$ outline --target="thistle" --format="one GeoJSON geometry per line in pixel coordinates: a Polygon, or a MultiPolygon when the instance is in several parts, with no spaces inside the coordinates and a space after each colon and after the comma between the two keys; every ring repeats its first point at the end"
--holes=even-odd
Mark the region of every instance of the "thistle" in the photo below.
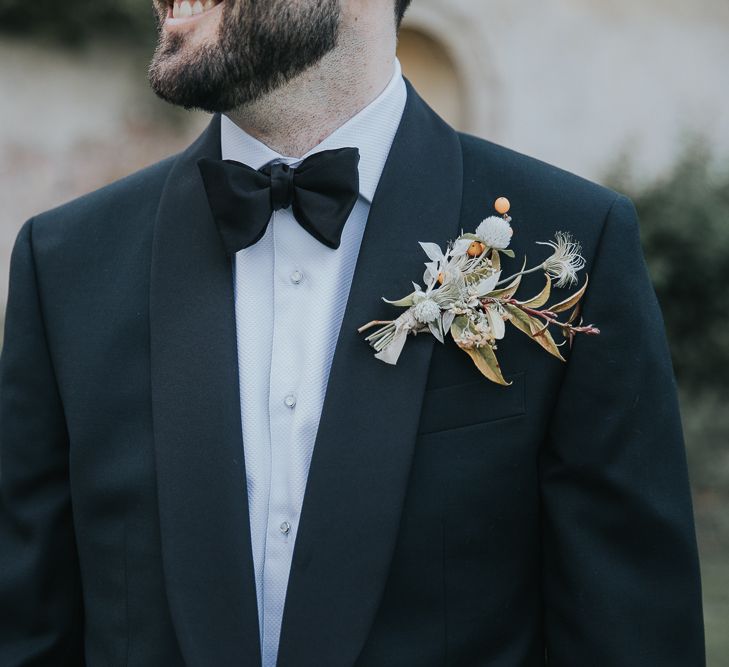
{"type": "Polygon", "coordinates": [[[548,245],[554,249],[553,253],[542,265],[546,274],[553,280],[558,281],[553,285],[559,288],[573,285],[578,282],[577,273],[585,267],[585,261],[581,254],[581,245],[573,240],[570,234],[560,231],[555,234],[555,241],[537,242],[542,245],[548,245]]]}

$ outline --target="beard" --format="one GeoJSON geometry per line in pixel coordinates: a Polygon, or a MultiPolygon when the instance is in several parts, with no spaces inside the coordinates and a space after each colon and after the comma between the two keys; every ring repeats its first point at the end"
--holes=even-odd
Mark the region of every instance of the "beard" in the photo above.
{"type": "MultiPolygon", "coordinates": [[[[199,109],[210,113],[227,112],[257,100],[280,87],[318,62],[336,46],[339,35],[340,15],[340,0],[225,0],[215,38],[198,44],[190,43],[190,35],[182,31],[165,31],[160,24],[159,40],[149,68],[149,81],[155,93],[164,100],[187,109],[199,109]]],[[[160,12],[161,23],[166,10],[160,12]]]]}

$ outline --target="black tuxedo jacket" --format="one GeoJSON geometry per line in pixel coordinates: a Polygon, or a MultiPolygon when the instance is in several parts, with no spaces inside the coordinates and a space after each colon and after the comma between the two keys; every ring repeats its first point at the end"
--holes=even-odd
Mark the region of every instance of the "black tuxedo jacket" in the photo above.
{"type": "MultiPolygon", "coordinates": [[[[674,380],[659,311],[641,253],[635,210],[627,198],[554,167],[451,129],[409,88],[407,106],[371,209],[334,358],[311,466],[287,592],[278,663],[281,667],[509,667],[538,666],[691,667],[704,664],[699,576],[691,506],[674,380]],[[463,352],[426,334],[410,339],[396,368],[375,360],[357,326],[395,313],[380,297],[405,294],[424,269],[419,240],[443,244],[489,215],[501,194],[511,199],[517,257],[545,258],[547,249],[534,243],[568,229],[582,242],[591,280],[584,303],[584,318],[602,328],[601,336],[579,338],[563,365],[514,328],[498,346],[502,368],[514,384],[504,388],[484,380],[463,352]]],[[[216,116],[201,137],[184,152],[24,224],[14,247],[0,379],[1,498],[0,515],[0,666],[253,667],[261,663],[241,430],[231,267],[209,211],[196,162],[202,156],[220,157],[219,120],[216,116]]],[[[541,278],[529,276],[523,294],[542,289],[541,278]]]]}

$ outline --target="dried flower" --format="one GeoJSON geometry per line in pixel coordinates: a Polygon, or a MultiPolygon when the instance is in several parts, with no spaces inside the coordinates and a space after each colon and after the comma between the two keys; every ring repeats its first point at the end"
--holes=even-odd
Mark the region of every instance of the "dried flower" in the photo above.
{"type": "Polygon", "coordinates": [[[490,216],[481,222],[475,230],[475,235],[488,247],[499,249],[504,249],[508,247],[510,243],[513,231],[508,221],[501,217],[497,216],[490,216]]]}
{"type": "Polygon", "coordinates": [[[556,281],[555,286],[559,288],[572,285],[578,281],[577,272],[584,268],[585,261],[581,254],[581,246],[578,242],[574,241],[569,233],[560,231],[555,234],[555,241],[541,242],[536,243],[551,246],[554,250],[553,254],[543,263],[542,267],[548,276],[556,281]]]}
{"type": "Polygon", "coordinates": [[[437,319],[440,315],[441,310],[438,304],[431,298],[425,297],[413,306],[413,315],[415,319],[424,324],[427,324],[437,319]]]}
{"type": "Polygon", "coordinates": [[[496,355],[497,342],[505,337],[507,323],[520,330],[554,357],[565,360],[550,332],[549,327],[558,327],[569,344],[578,333],[594,335],[600,331],[592,325],[584,326],[577,320],[580,308],[579,303],[588,285],[587,277],[577,292],[554,304],[545,307],[551,292],[551,285],[563,287],[577,282],[577,274],[585,265],[580,246],[567,232],[556,232],[555,240],[544,243],[553,249],[553,254],[540,264],[526,269],[526,258],[520,271],[502,280],[500,255],[514,258],[514,253],[506,248],[511,242],[512,230],[508,218],[492,216],[482,221],[474,233],[464,234],[443,249],[435,243],[421,242],[421,246],[428,258],[423,276],[424,288],[413,282],[413,292],[398,300],[383,299],[393,306],[406,309],[395,320],[375,320],[360,327],[359,332],[378,327],[365,338],[374,349],[376,358],[389,364],[396,365],[408,336],[428,332],[443,344],[447,335],[470,356],[482,374],[488,379],[501,385],[511,384],[503,377],[496,355]],[[523,276],[537,271],[544,272],[546,284],[539,294],[521,301],[515,297],[523,276]],[[468,251],[482,243],[488,247],[485,252],[468,251]],[[559,313],[573,311],[564,322],[559,320],[559,313]]]}
{"type": "Polygon", "coordinates": [[[505,324],[503,314],[503,309],[499,307],[495,302],[489,305],[483,310],[489,324],[489,334],[492,339],[503,339],[505,335],[505,324]]]}

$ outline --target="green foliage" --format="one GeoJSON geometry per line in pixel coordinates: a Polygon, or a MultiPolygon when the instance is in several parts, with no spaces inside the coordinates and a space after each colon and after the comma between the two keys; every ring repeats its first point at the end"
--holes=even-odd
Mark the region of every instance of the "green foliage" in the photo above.
{"type": "MultiPolygon", "coordinates": [[[[691,480],[696,490],[708,495],[702,499],[709,507],[704,509],[711,509],[711,504],[718,504],[720,509],[726,507],[723,502],[717,502],[716,498],[712,499],[716,494],[729,495],[729,489],[729,418],[726,393],[715,390],[706,391],[679,391],[683,426],[689,457],[691,480]]],[[[712,526],[715,539],[721,540],[729,550],[729,515],[724,508],[720,516],[712,517],[714,521],[720,520],[721,524],[712,526]]]]}
{"type": "Polygon", "coordinates": [[[113,38],[130,43],[146,46],[155,43],[155,21],[152,0],[65,0],[53,2],[37,2],[26,0],[0,0],[0,31],[7,34],[38,37],[70,45],[80,45],[93,39],[104,38],[113,38]]]}
{"type": "Polygon", "coordinates": [[[687,150],[668,176],[646,188],[636,191],[618,179],[612,185],[632,197],[639,214],[643,245],[649,269],[664,316],[677,378],[683,390],[687,392],[714,390],[729,395],[726,372],[729,367],[729,187],[729,170],[719,171],[710,165],[710,156],[706,145],[694,143],[687,150]]]}

